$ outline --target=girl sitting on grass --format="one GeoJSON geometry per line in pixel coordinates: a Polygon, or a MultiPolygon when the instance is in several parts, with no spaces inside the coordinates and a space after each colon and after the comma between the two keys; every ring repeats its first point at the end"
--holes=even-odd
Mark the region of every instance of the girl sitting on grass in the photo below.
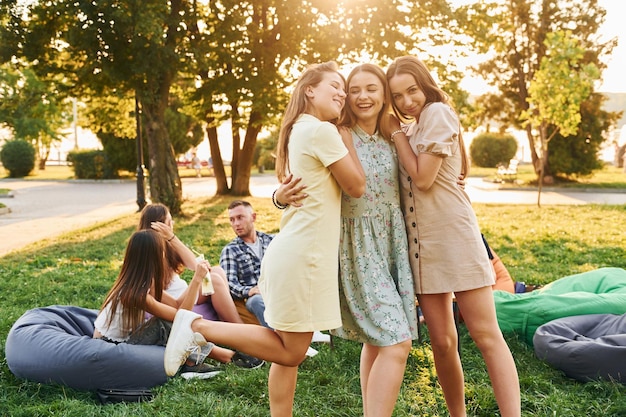
{"type": "MultiPolygon", "coordinates": [[[[170,325],[179,309],[191,309],[197,296],[203,278],[209,271],[208,261],[197,262],[193,278],[189,286],[177,299],[165,292],[165,288],[169,280],[169,269],[166,258],[166,242],[155,230],[139,230],[132,235],[127,246],[121,270],[115,282],[105,298],[95,322],[94,338],[100,338],[112,343],[153,344],[162,344],[166,343],[170,325]],[[152,314],[152,318],[146,321],[146,313],[152,314]]],[[[205,338],[197,337],[198,345],[207,345],[205,338]]]]}

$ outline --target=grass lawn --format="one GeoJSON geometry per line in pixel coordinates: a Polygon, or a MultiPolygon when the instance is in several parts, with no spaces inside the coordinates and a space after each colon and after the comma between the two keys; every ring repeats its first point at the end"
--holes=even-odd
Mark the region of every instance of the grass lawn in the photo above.
{"type": "MultiPolygon", "coordinates": [[[[57,385],[46,385],[15,379],[4,360],[4,345],[10,326],[28,309],[55,304],[74,305],[97,309],[118,273],[126,243],[138,220],[137,213],[33,245],[0,259],[0,410],[1,416],[197,416],[269,416],[267,388],[269,366],[250,371],[227,367],[225,372],[210,380],[188,381],[178,377],[155,389],[156,397],[151,403],[101,406],[93,393],[81,392],[57,385]]],[[[626,250],[623,236],[626,229],[626,206],[552,206],[542,208],[476,204],[476,210],[481,228],[516,280],[531,283],[547,283],[561,277],[606,266],[626,268],[626,250]]],[[[532,349],[514,335],[506,335],[519,371],[524,416],[626,416],[626,385],[610,382],[579,383],[564,376],[536,358],[532,349]]],[[[318,355],[305,361],[300,370],[295,405],[295,416],[350,417],[362,415],[358,373],[360,348],[357,344],[336,339],[334,350],[323,344],[318,355]]],[[[182,206],[186,216],[176,218],[176,234],[186,243],[206,256],[213,263],[217,263],[221,249],[232,237],[226,208],[231,198],[215,197],[188,201],[182,206]]],[[[415,341],[410,356],[395,416],[447,416],[444,400],[436,381],[429,343],[415,341]]],[[[468,416],[499,415],[481,356],[462,325],[462,359],[465,370],[468,416]]],[[[267,198],[250,198],[258,213],[257,229],[277,233],[280,213],[267,198]]],[[[33,360],[46,361],[34,351],[33,360]]],[[[192,277],[189,271],[182,276],[187,280],[192,277]]]]}
{"type": "MultiPolygon", "coordinates": [[[[620,189],[626,189],[626,173],[623,168],[619,168],[612,165],[605,165],[602,169],[594,172],[592,176],[579,178],[575,181],[560,182],[549,185],[544,184],[544,187],[575,188],[598,188],[605,189],[609,188],[620,189]]],[[[520,164],[518,167],[518,174],[514,183],[505,183],[506,186],[525,187],[537,187],[537,177],[531,164],[520,164]]],[[[497,168],[488,168],[472,167],[470,171],[470,176],[481,177],[495,181],[497,180],[497,168]]]]}

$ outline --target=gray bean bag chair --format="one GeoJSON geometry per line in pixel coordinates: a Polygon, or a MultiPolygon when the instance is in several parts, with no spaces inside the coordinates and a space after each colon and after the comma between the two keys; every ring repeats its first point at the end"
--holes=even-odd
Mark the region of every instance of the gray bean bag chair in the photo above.
{"type": "Polygon", "coordinates": [[[621,315],[605,314],[586,315],[574,316],[553,320],[539,327],[535,333],[533,343],[536,356],[563,372],[569,377],[586,382],[593,380],[611,380],[626,384],[626,314],[621,315]]]}
{"type": "Polygon", "coordinates": [[[168,380],[164,368],[164,347],[143,345],[115,344],[92,338],[97,311],[74,306],[51,306],[28,310],[13,325],[7,337],[5,349],[6,359],[9,368],[16,377],[43,383],[57,383],[79,390],[114,389],[126,390],[147,389],[164,383],[168,380]]]}

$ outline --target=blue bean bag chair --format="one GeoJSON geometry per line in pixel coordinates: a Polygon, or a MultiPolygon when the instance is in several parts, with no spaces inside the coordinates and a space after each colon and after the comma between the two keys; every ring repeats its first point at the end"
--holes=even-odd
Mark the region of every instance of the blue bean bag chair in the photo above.
{"type": "Polygon", "coordinates": [[[626,315],[597,314],[568,317],[554,320],[539,327],[536,332],[533,340],[535,353],[538,358],[543,360],[555,368],[561,370],[569,377],[586,382],[592,380],[611,380],[626,384],[626,315]]]}
{"type": "Polygon", "coordinates": [[[547,285],[540,289],[525,293],[512,294],[504,291],[494,291],[494,298],[498,323],[502,333],[515,333],[522,337],[529,345],[533,346],[533,337],[538,327],[553,320],[572,316],[594,314],[626,314],[626,270],[621,268],[599,268],[599,269],[561,278],[547,285]]]}
{"type": "Polygon", "coordinates": [[[116,344],[93,338],[94,324],[98,311],[74,306],[62,306],[58,305],[28,310],[13,325],[6,339],[5,354],[8,367],[16,377],[42,383],[57,383],[79,390],[115,389],[124,390],[147,389],[165,383],[168,379],[164,369],[164,347],[143,345],[116,344]]]}

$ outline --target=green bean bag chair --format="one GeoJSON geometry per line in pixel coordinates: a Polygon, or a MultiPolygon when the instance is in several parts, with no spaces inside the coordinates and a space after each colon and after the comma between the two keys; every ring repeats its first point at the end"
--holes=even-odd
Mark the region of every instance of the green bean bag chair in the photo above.
{"type": "Polygon", "coordinates": [[[519,335],[528,345],[533,346],[533,338],[538,327],[553,320],[565,317],[592,314],[613,314],[620,315],[626,313],[626,270],[619,268],[602,268],[595,270],[565,277],[555,281],[538,290],[526,293],[513,294],[502,291],[493,291],[498,323],[503,333],[514,333],[519,335]]]}

